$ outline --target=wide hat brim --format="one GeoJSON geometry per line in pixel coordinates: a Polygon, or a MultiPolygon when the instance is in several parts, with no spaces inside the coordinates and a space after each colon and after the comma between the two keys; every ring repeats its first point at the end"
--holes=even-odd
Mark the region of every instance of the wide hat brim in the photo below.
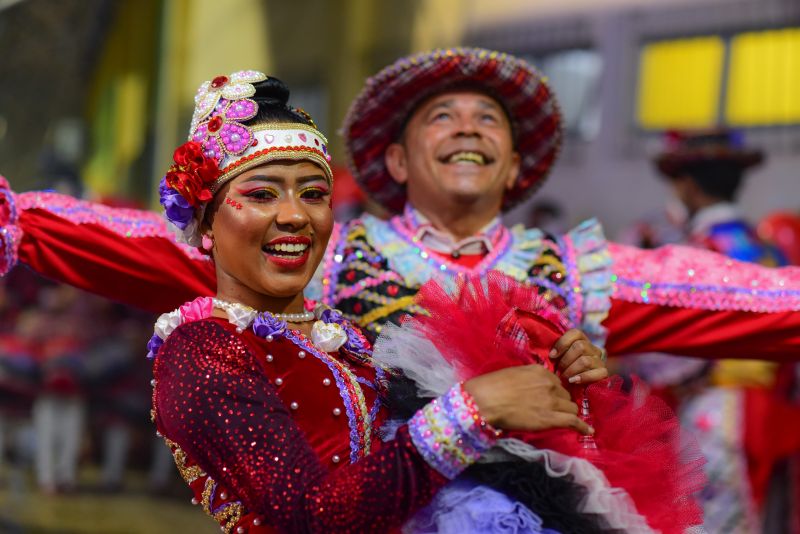
{"type": "Polygon", "coordinates": [[[504,196],[503,209],[508,210],[530,196],[544,182],[559,152],[562,139],[561,113],[554,96],[543,75],[527,62],[506,54],[478,48],[458,48],[447,50],[438,50],[401,59],[367,80],[365,87],[350,107],[342,131],[345,139],[349,167],[358,184],[374,200],[392,212],[401,212],[406,201],[405,186],[396,183],[386,168],[384,155],[389,145],[397,141],[410,113],[424,100],[449,88],[472,87],[484,91],[499,101],[510,115],[515,135],[515,147],[520,156],[520,172],[515,184],[504,196]]]}
{"type": "Polygon", "coordinates": [[[662,174],[668,177],[676,177],[686,173],[691,166],[701,162],[724,161],[732,163],[744,170],[761,164],[764,159],[764,153],[757,149],[740,149],[727,146],[709,146],[711,147],[687,148],[665,152],[657,156],[654,161],[657,168],[662,174]]]}

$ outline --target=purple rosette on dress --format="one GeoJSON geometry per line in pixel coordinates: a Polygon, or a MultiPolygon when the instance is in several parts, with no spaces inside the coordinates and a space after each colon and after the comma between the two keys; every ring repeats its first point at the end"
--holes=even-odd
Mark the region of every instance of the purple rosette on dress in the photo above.
{"type": "Polygon", "coordinates": [[[164,207],[167,219],[181,230],[185,230],[193,218],[195,208],[177,191],[166,184],[166,178],[163,177],[159,185],[160,203],[164,207]]]}
{"type": "Polygon", "coordinates": [[[262,313],[257,315],[252,325],[252,328],[255,334],[261,337],[271,340],[271,339],[282,335],[286,332],[287,326],[286,322],[277,318],[273,315],[269,313],[262,313]]]}
{"type": "Polygon", "coordinates": [[[346,322],[342,314],[336,310],[331,308],[325,308],[319,315],[319,319],[326,323],[332,323],[341,324],[346,322]]]}
{"type": "Polygon", "coordinates": [[[511,499],[504,494],[487,487],[476,485],[464,480],[457,480],[440,490],[429,505],[421,510],[407,522],[403,529],[404,533],[425,534],[462,534],[472,532],[496,534],[559,534],[557,531],[543,527],[542,519],[521,503],[511,499]]]}
{"type": "Polygon", "coordinates": [[[148,352],[147,357],[149,359],[154,359],[157,355],[160,349],[164,342],[157,334],[154,334],[148,342],[147,345],[148,352]]]}

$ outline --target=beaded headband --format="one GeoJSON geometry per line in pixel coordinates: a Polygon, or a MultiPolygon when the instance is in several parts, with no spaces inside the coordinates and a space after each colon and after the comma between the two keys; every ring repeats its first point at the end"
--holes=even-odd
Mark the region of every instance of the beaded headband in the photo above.
{"type": "MultiPolygon", "coordinates": [[[[229,76],[219,76],[202,84],[195,97],[195,107],[188,141],[176,149],[173,158],[174,162],[159,186],[161,204],[165,209],[167,219],[176,229],[178,240],[193,246],[200,246],[199,223],[203,216],[206,205],[225,184],[239,174],[257,166],[280,160],[306,160],[316,164],[322,168],[328,181],[333,183],[326,138],[313,126],[300,123],[266,123],[251,125],[244,124],[258,114],[258,104],[250,98],[257,92],[253,84],[267,80],[267,76],[258,71],[248,70],[234,73],[229,76]]],[[[288,108],[292,110],[313,122],[304,110],[288,108]]]]}

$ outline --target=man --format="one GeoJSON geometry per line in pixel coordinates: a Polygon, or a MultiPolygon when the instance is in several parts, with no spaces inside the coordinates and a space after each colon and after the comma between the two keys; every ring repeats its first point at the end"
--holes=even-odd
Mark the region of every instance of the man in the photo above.
{"type": "MultiPolygon", "coordinates": [[[[536,229],[505,228],[498,216],[533,193],[551,169],[561,142],[560,116],[554,96],[534,67],[515,57],[479,49],[439,50],[401,60],[370,79],[352,107],[344,127],[352,171],[369,196],[397,214],[387,222],[368,216],[337,228],[319,274],[319,282],[310,296],[341,309],[375,338],[384,323],[418,311],[412,300],[419,287],[432,277],[499,270],[524,283],[535,283],[596,346],[605,343],[615,353],[659,351],[710,356],[796,358],[800,341],[800,319],[793,312],[800,307],[800,274],[795,270],[771,270],[735,263],[710,253],[701,254],[678,247],[648,252],[607,243],[598,224],[590,220],[564,236],[548,236],[536,229]]],[[[3,229],[7,265],[18,255],[35,269],[59,279],[144,308],[165,311],[198,294],[214,294],[213,270],[198,252],[176,246],[160,218],[145,212],[111,209],[51,194],[33,193],[15,196],[6,192],[6,202],[16,203],[3,229]],[[168,272],[182,273],[166,284],[168,272]]],[[[596,357],[600,351],[575,332],[555,353],[577,346],[568,359],[582,355],[596,357]]]]}

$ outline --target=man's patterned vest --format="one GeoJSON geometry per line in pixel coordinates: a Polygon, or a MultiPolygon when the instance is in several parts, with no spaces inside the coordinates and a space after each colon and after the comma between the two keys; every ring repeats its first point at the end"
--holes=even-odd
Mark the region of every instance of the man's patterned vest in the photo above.
{"type": "Polygon", "coordinates": [[[389,321],[397,323],[403,315],[419,313],[413,299],[422,284],[434,278],[443,282],[461,274],[483,274],[491,270],[498,270],[521,282],[537,285],[542,293],[564,311],[573,326],[582,328],[596,344],[603,344],[606,330],[600,325],[609,310],[612,286],[611,261],[600,225],[596,220],[588,220],[562,237],[546,235],[538,229],[504,228],[496,246],[473,269],[466,268],[425,249],[403,225],[400,217],[385,221],[366,215],[335,229],[329,248],[312,284],[307,289],[306,296],[341,310],[348,319],[358,324],[372,341],[377,337],[383,324],[389,321]]]}

